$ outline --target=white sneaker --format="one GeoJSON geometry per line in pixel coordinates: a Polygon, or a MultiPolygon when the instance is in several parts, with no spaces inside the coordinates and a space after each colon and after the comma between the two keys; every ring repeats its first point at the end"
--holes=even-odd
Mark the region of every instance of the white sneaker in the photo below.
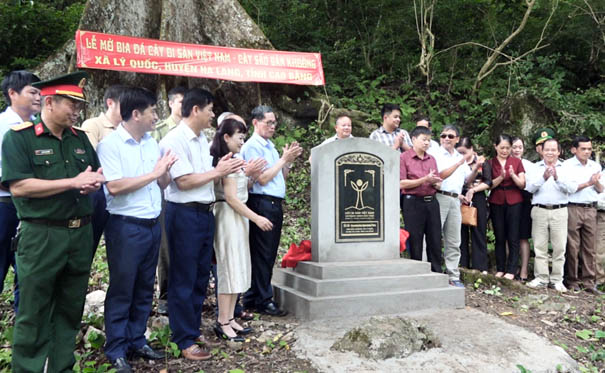
{"type": "Polygon", "coordinates": [[[528,287],[536,289],[540,288],[544,288],[548,285],[540,280],[541,279],[536,278],[534,279],[528,283],[527,284],[528,287]]]}
{"type": "Polygon", "coordinates": [[[558,282],[553,284],[555,290],[562,293],[567,292],[568,290],[564,285],[562,282],[558,282]]]}

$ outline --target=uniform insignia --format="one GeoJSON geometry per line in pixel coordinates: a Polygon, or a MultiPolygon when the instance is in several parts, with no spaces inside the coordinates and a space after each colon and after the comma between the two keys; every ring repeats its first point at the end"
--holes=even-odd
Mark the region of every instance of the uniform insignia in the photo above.
{"type": "Polygon", "coordinates": [[[544,131],[542,132],[541,133],[541,137],[547,137],[548,135],[549,134],[545,131],[544,131]]]}
{"type": "Polygon", "coordinates": [[[86,82],[86,78],[82,78],[79,83],[78,86],[78,87],[83,88],[84,88],[86,82]]]}
{"type": "Polygon", "coordinates": [[[54,154],[54,153],[53,149],[37,149],[39,150],[35,150],[35,155],[39,156],[50,155],[54,154]]]}
{"type": "Polygon", "coordinates": [[[13,126],[10,128],[14,131],[20,131],[27,128],[31,127],[33,124],[34,123],[27,121],[29,122],[24,122],[13,126]]]}
{"type": "Polygon", "coordinates": [[[85,150],[80,148],[75,148],[77,149],[74,149],[75,154],[81,155],[86,153],[86,151],[85,150]]]}
{"type": "Polygon", "coordinates": [[[36,135],[37,136],[41,135],[44,131],[44,128],[42,123],[40,122],[34,126],[34,130],[36,135]]]}

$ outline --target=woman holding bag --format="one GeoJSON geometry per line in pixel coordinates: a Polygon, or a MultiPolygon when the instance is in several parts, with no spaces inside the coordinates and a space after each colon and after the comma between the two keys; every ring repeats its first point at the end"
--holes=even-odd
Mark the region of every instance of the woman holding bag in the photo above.
{"type": "Polygon", "coordinates": [[[474,152],[472,143],[469,137],[462,137],[456,146],[456,150],[463,155],[474,176],[469,182],[464,185],[462,193],[464,194],[468,202],[472,202],[470,205],[476,208],[477,222],[476,226],[472,226],[463,224],[461,227],[461,258],[460,263],[462,267],[476,269],[486,274],[489,267],[487,251],[487,241],[486,237],[488,213],[487,206],[487,199],[485,191],[489,189],[492,183],[491,167],[489,163],[485,161],[485,157],[479,156],[474,152]],[[472,250],[469,256],[469,237],[472,250]]]}

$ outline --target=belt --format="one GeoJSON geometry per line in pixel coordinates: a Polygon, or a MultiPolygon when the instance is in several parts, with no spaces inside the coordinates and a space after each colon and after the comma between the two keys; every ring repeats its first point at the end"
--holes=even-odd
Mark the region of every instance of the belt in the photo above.
{"type": "Polygon", "coordinates": [[[596,208],[597,206],[597,202],[585,203],[581,203],[569,202],[569,205],[574,206],[582,207],[587,208],[596,208]]]}
{"type": "Polygon", "coordinates": [[[150,227],[154,226],[155,224],[159,222],[159,217],[157,218],[150,219],[140,218],[129,216],[113,214],[111,216],[124,221],[139,225],[150,227]]]}
{"type": "Polygon", "coordinates": [[[0,197],[0,203],[8,203],[13,204],[12,199],[11,197],[0,197]]]}
{"type": "Polygon", "coordinates": [[[283,200],[283,198],[276,197],[268,195],[258,194],[249,194],[249,198],[257,198],[267,200],[276,203],[281,203],[283,200]]]}
{"type": "Polygon", "coordinates": [[[186,203],[180,203],[179,205],[185,206],[191,208],[205,212],[211,212],[213,207],[214,203],[207,204],[205,203],[193,202],[190,202],[186,203]]]}
{"type": "Polygon", "coordinates": [[[22,219],[25,221],[31,223],[45,225],[62,227],[66,228],[75,229],[85,226],[91,222],[91,216],[85,216],[83,217],[75,217],[70,219],[64,220],[60,220],[42,219],[34,218],[28,219],[30,218],[22,219]]]}
{"type": "Polygon", "coordinates": [[[553,210],[567,207],[567,204],[549,205],[536,204],[533,206],[537,206],[537,207],[549,210],[553,210]]]}
{"type": "Polygon", "coordinates": [[[408,194],[407,195],[406,193],[405,198],[409,199],[413,199],[419,201],[427,202],[431,202],[436,199],[434,195],[419,196],[408,194]]]}
{"type": "Polygon", "coordinates": [[[450,192],[445,191],[437,190],[437,193],[441,193],[440,194],[456,198],[460,197],[458,193],[450,192]]]}

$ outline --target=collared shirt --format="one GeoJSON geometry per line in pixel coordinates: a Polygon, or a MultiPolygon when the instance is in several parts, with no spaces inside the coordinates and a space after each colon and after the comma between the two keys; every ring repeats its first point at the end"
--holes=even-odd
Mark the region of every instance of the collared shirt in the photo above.
{"type": "MultiPolygon", "coordinates": [[[[105,177],[108,182],[125,178],[137,177],[152,172],[160,156],[160,150],[156,141],[147,133],[138,142],[128,133],[121,123],[117,129],[102,140],[99,144],[97,149],[105,177]]],[[[105,186],[105,193],[107,201],[107,210],[112,214],[125,215],[139,218],[150,219],[158,217],[161,210],[161,191],[158,183],[154,180],[141,188],[129,193],[112,196],[105,186]]]]}
{"type": "MultiPolygon", "coordinates": [[[[64,129],[61,140],[55,137],[41,120],[40,117],[36,117],[31,126],[26,128],[8,131],[3,139],[2,150],[2,183],[6,188],[13,181],[33,178],[47,180],[74,178],[89,166],[95,171],[99,168],[99,161],[94,150],[84,132],[73,128],[64,129]]],[[[93,209],[90,195],[82,195],[78,189],[72,189],[47,197],[36,198],[30,197],[12,197],[19,219],[45,219],[62,220],[90,215],[93,209]]]]}
{"type": "MultiPolygon", "coordinates": [[[[331,137],[324,140],[320,145],[322,145],[333,142],[339,139],[337,135],[335,135],[331,137]]],[[[355,137],[352,135],[346,138],[346,139],[355,137]]]]}
{"type": "MultiPolygon", "coordinates": [[[[407,131],[401,128],[397,128],[391,133],[387,132],[385,128],[382,126],[375,130],[370,134],[369,138],[376,141],[380,142],[390,147],[394,146],[395,140],[400,133],[404,133],[404,141],[407,145],[411,147],[412,145],[411,139],[407,131]]],[[[403,153],[403,148],[401,145],[398,150],[403,153]]]]}
{"type": "Polygon", "coordinates": [[[439,151],[440,147],[441,147],[437,141],[431,139],[429,148],[426,152],[434,156],[435,156],[435,153],[439,151]]]}
{"type": "MultiPolygon", "coordinates": [[[[510,155],[505,162],[506,176],[504,180],[495,188],[490,191],[489,202],[496,205],[502,205],[506,204],[511,205],[522,202],[523,198],[522,197],[521,191],[514,182],[508,172],[509,168],[512,166],[516,174],[522,173],[526,172],[521,161],[521,160],[510,155]]],[[[490,164],[492,171],[492,178],[494,179],[498,177],[502,174],[502,167],[497,158],[495,158],[488,161],[490,164]]]]}
{"type": "MultiPolygon", "coordinates": [[[[248,161],[253,159],[262,158],[267,161],[267,169],[272,167],[280,158],[280,157],[274,145],[270,140],[262,138],[258,133],[254,133],[246,142],[243,146],[240,152],[244,160],[248,161]]],[[[284,198],[286,189],[285,180],[281,169],[277,175],[264,186],[257,182],[255,182],[250,190],[250,193],[255,194],[267,195],[280,198],[284,198]]]]}
{"type": "Polygon", "coordinates": [[[86,133],[92,145],[96,149],[100,141],[115,130],[115,128],[113,124],[106,115],[105,113],[101,113],[99,116],[85,120],[82,124],[81,127],[86,133]]]}
{"type": "Polygon", "coordinates": [[[557,181],[552,175],[545,181],[543,176],[546,169],[547,168],[543,160],[532,165],[530,170],[526,172],[526,191],[533,193],[532,204],[553,205],[564,204],[568,204],[568,196],[577,190],[577,184],[571,181],[567,171],[563,167],[562,162],[558,161],[555,165],[557,176],[557,181]]]}
{"type": "Polygon", "coordinates": [[[198,137],[188,125],[181,121],[179,125],[173,130],[168,133],[160,142],[160,147],[163,154],[169,149],[179,158],[170,169],[171,181],[164,193],[166,200],[177,203],[186,203],[190,202],[211,203],[215,201],[214,184],[212,181],[198,187],[187,190],[180,190],[175,181],[178,177],[194,173],[198,174],[207,172],[213,170],[208,140],[202,131],[198,137]]]}
{"type": "MultiPolygon", "coordinates": [[[[578,185],[589,181],[592,175],[598,172],[601,172],[601,166],[594,161],[588,159],[586,165],[583,165],[575,156],[563,162],[563,166],[567,171],[571,178],[572,182],[577,183],[578,185]]],[[[589,203],[596,202],[598,198],[598,193],[594,186],[590,186],[574,193],[569,196],[569,202],[578,203],[589,203]]],[[[603,174],[600,179],[601,183],[604,184],[603,174]]]]}
{"type": "MultiPolygon", "coordinates": [[[[442,181],[440,190],[448,192],[460,194],[462,191],[466,178],[471,174],[471,169],[465,161],[463,164],[456,168],[456,170],[448,177],[442,181]]],[[[451,153],[441,146],[433,155],[436,159],[437,165],[437,171],[440,172],[451,167],[464,157],[454,149],[452,153],[451,153]]]]}
{"type": "MultiPolygon", "coordinates": [[[[4,136],[9,130],[12,126],[22,123],[23,121],[19,115],[9,106],[5,111],[0,114],[0,149],[2,146],[2,141],[4,136]]],[[[6,191],[0,189],[0,197],[10,197],[10,192],[6,191]]],[[[0,165],[0,176],[2,175],[2,170],[0,165]]],[[[36,118],[32,115],[31,119],[32,121],[36,118]]],[[[0,164],[2,159],[0,155],[0,164]]]]}
{"type": "MultiPolygon", "coordinates": [[[[416,180],[428,175],[432,170],[437,175],[437,164],[435,158],[426,152],[423,158],[419,158],[413,148],[400,154],[400,180],[416,180]]],[[[432,184],[426,182],[417,187],[409,189],[401,189],[401,194],[407,194],[419,196],[435,195],[436,191],[432,184]]]]}
{"type": "Polygon", "coordinates": [[[156,125],[155,129],[151,132],[151,135],[158,143],[166,134],[177,126],[177,124],[172,117],[173,116],[169,116],[169,117],[162,121],[156,124],[156,125]]]}
{"type": "MultiPolygon", "coordinates": [[[[526,179],[528,174],[534,171],[535,164],[532,162],[526,159],[521,159],[523,167],[524,167],[525,171],[526,179]]],[[[527,188],[527,183],[526,181],[526,186],[524,189],[524,190],[529,192],[529,190],[527,188]]]]}

